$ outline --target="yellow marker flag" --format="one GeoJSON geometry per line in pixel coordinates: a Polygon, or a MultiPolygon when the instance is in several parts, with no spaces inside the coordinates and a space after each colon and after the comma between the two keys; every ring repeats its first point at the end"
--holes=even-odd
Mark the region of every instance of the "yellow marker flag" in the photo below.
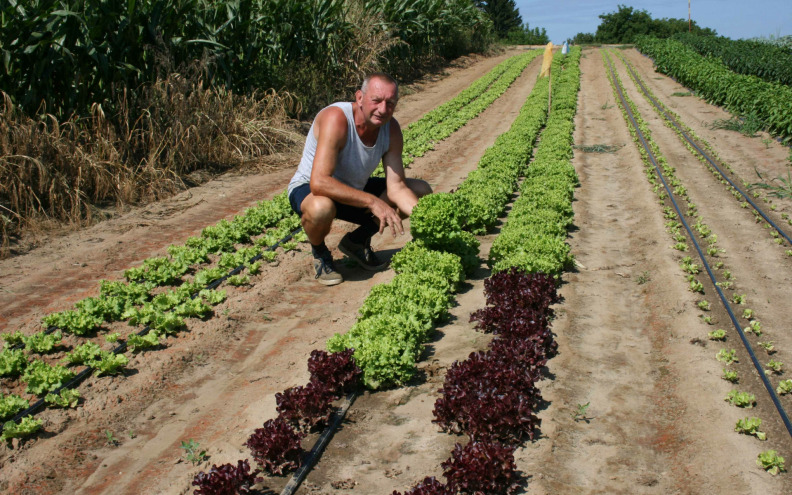
{"type": "Polygon", "coordinates": [[[552,42],[549,42],[546,47],[543,57],[543,61],[541,71],[539,77],[544,77],[549,76],[553,55],[552,51],[553,47],[552,42]]]}

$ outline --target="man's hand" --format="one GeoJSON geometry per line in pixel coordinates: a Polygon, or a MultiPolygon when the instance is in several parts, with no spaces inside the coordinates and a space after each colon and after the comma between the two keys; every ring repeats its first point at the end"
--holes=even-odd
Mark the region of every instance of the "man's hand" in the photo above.
{"type": "Polygon", "coordinates": [[[379,233],[382,234],[386,227],[390,226],[394,238],[397,233],[401,235],[405,234],[401,218],[395,210],[383,200],[376,198],[370,207],[371,212],[379,221],[379,233]]]}

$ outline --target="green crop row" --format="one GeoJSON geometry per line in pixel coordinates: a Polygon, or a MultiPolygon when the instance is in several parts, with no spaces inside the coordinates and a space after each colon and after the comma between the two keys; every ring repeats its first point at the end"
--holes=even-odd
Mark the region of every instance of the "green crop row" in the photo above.
{"type": "Polygon", "coordinates": [[[783,84],[767,82],[755,76],[738,74],[728,69],[720,60],[704,57],[691,48],[673,39],[658,39],[646,36],[638,36],[636,40],[636,48],[653,59],[657,70],[674,78],[715,105],[722,105],[730,111],[743,116],[751,115],[760,120],[769,132],[777,135],[787,142],[792,141],[792,88],[783,84]]]}
{"type": "Polygon", "coordinates": [[[776,82],[787,85],[792,85],[792,53],[787,49],[762,42],[746,40],[733,40],[724,37],[710,36],[699,36],[688,33],[679,33],[672,37],[677,40],[692,48],[701,55],[718,58],[730,69],[740,74],[753,75],[770,82],[776,82]]]}
{"type": "Polygon", "coordinates": [[[574,262],[565,239],[573,218],[572,201],[574,189],[578,182],[577,175],[571,163],[574,125],[573,120],[576,111],[577,95],[580,84],[580,49],[576,46],[567,57],[555,57],[551,71],[553,79],[551,110],[533,161],[527,170],[525,179],[520,187],[520,196],[514,203],[506,223],[492,245],[489,258],[495,272],[507,271],[514,267],[526,273],[542,272],[556,276],[574,262]]]}
{"type": "Polygon", "coordinates": [[[542,53],[538,49],[512,57],[497,66],[451,100],[424,115],[421,119],[410,124],[404,131],[404,140],[403,163],[407,166],[433,148],[434,144],[446,138],[488,107],[506,91],[532,60],[542,53]]]}

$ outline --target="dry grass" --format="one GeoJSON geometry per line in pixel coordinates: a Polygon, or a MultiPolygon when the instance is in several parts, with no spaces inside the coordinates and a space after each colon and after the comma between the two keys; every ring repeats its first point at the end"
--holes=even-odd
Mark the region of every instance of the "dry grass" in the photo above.
{"type": "Polygon", "coordinates": [[[48,221],[84,225],[92,222],[97,206],[135,204],[168,196],[185,187],[181,177],[200,169],[222,170],[241,165],[266,155],[282,152],[298,145],[302,138],[288,114],[296,110],[290,94],[270,92],[243,97],[220,89],[204,89],[201,79],[175,74],[141,90],[133,103],[124,97],[117,103],[121,113],[108,119],[100,105],[93,105],[90,117],[58,122],[51,114],[39,119],[30,118],[17,109],[4,92],[0,106],[0,257],[7,256],[22,232],[48,221]]]}

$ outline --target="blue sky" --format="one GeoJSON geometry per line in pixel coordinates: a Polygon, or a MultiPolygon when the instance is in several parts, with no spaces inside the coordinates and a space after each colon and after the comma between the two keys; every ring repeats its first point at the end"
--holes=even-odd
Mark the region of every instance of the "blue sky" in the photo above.
{"type": "MultiPolygon", "coordinates": [[[[636,9],[648,11],[653,18],[688,18],[688,0],[560,0],[552,1],[514,0],[517,6],[524,22],[528,22],[530,27],[544,27],[553,43],[560,43],[580,32],[594,33],[600,23],[599,15],[616,11],[619,4],[627,5],[636,9]]],[[[792,35],[792,0],[691,0],[691,17],[699,26],[713,28],[720,35],[735,39],[774,35],[792,35]]]]}

